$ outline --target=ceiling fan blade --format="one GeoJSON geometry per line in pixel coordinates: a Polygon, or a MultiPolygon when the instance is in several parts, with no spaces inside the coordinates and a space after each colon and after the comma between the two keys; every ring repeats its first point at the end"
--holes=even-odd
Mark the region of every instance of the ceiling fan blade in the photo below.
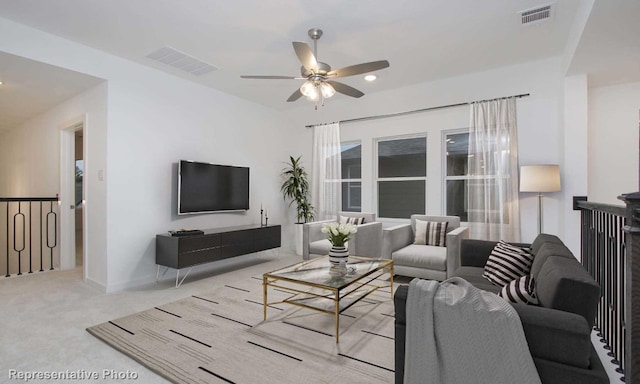
{"type": "Polygon", "coordinates": [[[364,93],[354,88],[343,83],[338,82],[334,81],[326,81],[338,92],[352,97],[359,98],[365,95],[364,94],[364,93]]]}
{"type": "Polygon", "coordinates": [[[287,102],[292,102],[297,100],[301,97],[303,96],[300,90],[301,89],[296,89],[296,90],[287,100],[287,102]]]}
{"type": "Polygon", "coordinates": [[[271,76],[251,75],[241,75],[240,77],[244,79],[297,79],[300,77],[288,76],[271,76]]]}
{"type": "Polygon", "coordinates": [[[333,70],[327,73],[327,77],[343,77],[361,74],[378,70],[383,69],[389,67],[389,62],[386,60],[377,61],[364,63],[341,68],[339,69],[333,70]]]}
{"type": "Polygon", "coordinates": [[[304,42],[292,42],[294,50],[299,60],[304,67],[308,70],[314,72],[312,73],[317,73],[318,69],[317,70],[318,65],[314,54],[310,47],[304,42]]]}

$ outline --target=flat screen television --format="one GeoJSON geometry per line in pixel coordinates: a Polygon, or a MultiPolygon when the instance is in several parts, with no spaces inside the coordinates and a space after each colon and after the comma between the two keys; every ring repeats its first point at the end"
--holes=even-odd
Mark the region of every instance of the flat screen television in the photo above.
{"type": "Polygon", "coordinates": [[[211,164],[184,160],[180,160],[178,170],[178,215],[225,211],[249,210],[249,167],[243,167],[211,164]]]}

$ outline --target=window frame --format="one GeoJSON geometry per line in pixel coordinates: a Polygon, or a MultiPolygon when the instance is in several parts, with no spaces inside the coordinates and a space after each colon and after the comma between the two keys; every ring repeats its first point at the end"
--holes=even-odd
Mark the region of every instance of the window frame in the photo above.
{"type": "MultiPolygon", "coordinates": [[[[468,182],[472,180],[467,168],[467,174],[462,176],[449,176],[447,172],[448,168],[447,159],[448,155],[447,146],[447,136],[465,133],[469,134],[469,128],[455,128],[457,129],[441,130],[442,138],[441,143],[442,147],[441,154],[441,160],[443,180],[442,185],[442,212],[446,215],[448,215],[447,208],[448,199],[447,190],[447,181],[466,180],[468,187],[468,182]]],[[[468,199],[465,199],[464,205],[468,213],[468,199]]],[[[465,194],[468,196],[468,189],[465,194]]],[[[467,156],[469,156],[468,149],[467,150],[467,156]]],[[[468,221],[460,221],[464,223],[468,221]]]]}
{"type": "Polygon", "coordinates": [[[373,192],[374,210],[378,219],[384,219],[385,221],[392,222],[396,221],[403,222],[411,218],[401,218],[381,217],[379,210],[379,181],[425,181],[425,195],[424,200],[425,210],[427,209],[428,203],[428,165],[429,161],[428,154],[428,132],[419,132],[410,134],[379,137],[374,138],[373,143],[373,184],[374,182],[373,192]],[[409,139],[414,139],[416,138],[424,138],[425,142],[425,177],[419,177],[414,176],[410,177],[389,177],[379,178],[379,142],[409,139]]]}
{"type": "MultiPolygon", "coordinates": [[[[360,146],[361,150],[360,165],[361,172],[360,178],[345,178],[341,172],[340,184],[342,189],[342,183],[360,182],[360,199],[361,203],[359,211],[348,211],[351,212],[362,212],[362,140],[350,140],[346,141],[340,141],[341,151],[342,154],[342,147],[346,145],[356,144],[360,146]]],[[[341,195],[341,207],[344,206],[345,196],[341,195]]],[[[340,165],[342,169],[342,155],[341,158],[341,163],[340,165]]],[[[351,187],[347,188],[349,194],[351,187]]],[[[346,202],[349,202],[348,197],[346,202]]]]}

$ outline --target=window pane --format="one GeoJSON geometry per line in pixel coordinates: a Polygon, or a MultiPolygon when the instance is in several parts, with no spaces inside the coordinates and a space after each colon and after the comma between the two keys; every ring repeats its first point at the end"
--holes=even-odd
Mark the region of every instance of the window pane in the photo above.
{"type": "Polygon", "coordinates": [[[507,196],[506,189],[506,183],[497,183],[495,179],[486,179],[469,180],[469,193],[474,193],[471,198],[475,199],[475,204],[479,210],[469,212],[468,222],[478,222],[485,223],[502,221],[505,224],[509,224],[511,204],[505,204],[501,207],[499,201],[495,196],[507,196]],[[499,219],[502,211],[502,220],[499,219]]]}
{"type": "Polygon", "coordinates": [[[361,182],[342,182],[342,211],[359,212],[361,211],[361,182]]]}
{"type": "Polygon", "coordinates": [[[468,222],[467,201],[467,196],[468,180],[448,180],[446,183],[446,200],[447,204],[446,215],[459,216],[462,222],[468,222]]]}
{"type": "Polygon", "coordinates": [[[379,217],[390,218],[408,218],[413,214],[425,214],[425,193],[426,182],[423,180],[413,180],[411,181],[378,181],[378,209],[379,217]]]}
{"type": "Polygon", "coordinates": [[[468,174],[468,147],[469,133],[460,133],[458,134],[450,134],[446,135],[446,154],[447,176],[462,176],[468,174]]]}
{"type": "Polygon", "coordinates": [[[391,177],[422,177],[426,176],[426,137],[414,138],[383,141],[378,142],[378,177],[382,178],[391,177]]]}
{"type": "Polygon", "coordinates": [[[341,174],[342,179],[361,179],[361,145],[356,143],[341,144],[341,174]]]}

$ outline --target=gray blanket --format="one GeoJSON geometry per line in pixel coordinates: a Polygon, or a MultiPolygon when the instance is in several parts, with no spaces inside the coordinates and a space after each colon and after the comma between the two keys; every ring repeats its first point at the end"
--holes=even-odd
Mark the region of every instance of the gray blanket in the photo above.
{"type": "Polygon", "coordinates": [[[480,290],[461,278],[452,278],[440,283],[436,281],[414,279],[409,286],[406,310],[407,315],[404,384],[438,383],[451,384],[465,383],[492,384],[508,383],[530,384],[539,384],[540,380],[528,348],[520,320],[515,310],[501,298],[494,294],[480,290]]]}

